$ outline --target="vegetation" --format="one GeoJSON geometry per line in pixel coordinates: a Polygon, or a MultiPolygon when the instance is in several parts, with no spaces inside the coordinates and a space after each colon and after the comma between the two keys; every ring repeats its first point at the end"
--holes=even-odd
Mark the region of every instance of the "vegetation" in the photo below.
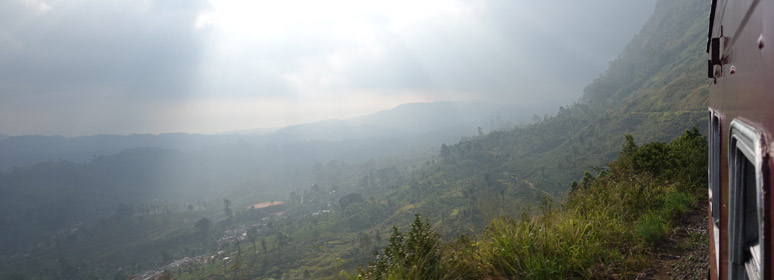
{"type": "Polygon", "coordinates": [[[545,198],[539,215],[531,218],[525,215],[518,221],[510,218],[495,219],[475,242],[462,237],[457,242],[440,245],[438,235],[417,216],[409,233],[402,233],[395,229],[388,245],[374,262],[360,272],[357,279],[426,279],[493,278],[499,279],[620,278],[631,278],[647,265],[649,249],[664,236],[671,222],[698,202],[704,192],[707,182],[706,176],[691,176],[706,171],[706,166],[698,163],[706,159],[706,138],[694,128],[670,143],[653,142],[638,148],[629,134],[618,159],[609,165],[609,169],[603,171],[571,192],[566,203],[558,207],[545,198]]]}
{"type": "Polygon", "coordinates": [[[375,279],[380,279],[384,278],[391,279],[438,279],[447,273],[445,267],[441,267],[441,244],[439,240],[439,235],[433,230],[427,220],[422,221],[419,214],[417,214],[409,232],[405,233],[400,232],[396,227],[393,227],[393,232],[389,240],[389,244],[384,249],[382,254],[377,256],[377,260],[369,265],[368,269],[361,269],[358,278],[375,279]]]}

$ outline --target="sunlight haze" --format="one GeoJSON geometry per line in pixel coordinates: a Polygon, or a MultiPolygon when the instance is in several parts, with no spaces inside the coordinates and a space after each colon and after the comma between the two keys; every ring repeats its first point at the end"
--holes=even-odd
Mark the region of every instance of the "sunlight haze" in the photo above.
{"type": "Polygon", "coordinates": [[[577,100],[586,84],[600,74],[644,22],[653,9],[653,1],[628,2],[597,0],[588,2],[472,1],[452,0],[418,1],[246,1],[224,0],[198,1],[61,1],[13,0],[0,3],[0,132],[13,135],[34,134],[75,136],[103,133],[157,133],[170,132],[215,133],[254,128],[274,128],[326,119],[340,119],[369,114],[407,103],[446,100],[478,101],[527,106],[552,110],[577,100]]]}

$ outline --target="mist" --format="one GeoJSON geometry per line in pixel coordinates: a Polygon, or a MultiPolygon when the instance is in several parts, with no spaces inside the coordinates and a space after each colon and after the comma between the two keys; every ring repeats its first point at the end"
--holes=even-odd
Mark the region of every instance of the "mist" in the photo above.
{"type": "Polygon", "coordinates": [[[342,119],[365,115],[407,103],[442,101],[476,101],[552,110],[576,101],[588,81],[601,74],[653,11],[654,1],[623,2],[602,0],[579,3],[571,1],[536,3],[521,1],[469,1],[443,0],[419,3],[411,1],[368,2],[338,1],[243,2],[223,0],[201,1],[13,1],[0,3],[0,132],[12,135],[34,134],[76,136],[99,134],[162,133],[215,133],[258,128],[275,128],[327,119],[342,119]]]}

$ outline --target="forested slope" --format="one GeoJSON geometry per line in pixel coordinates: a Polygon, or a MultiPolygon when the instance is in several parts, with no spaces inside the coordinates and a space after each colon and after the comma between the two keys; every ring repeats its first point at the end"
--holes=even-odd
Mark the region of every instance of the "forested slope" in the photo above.
{"type": "Polygon", "coordinates": [[[546,196],[556,201],[563,201],[572,181],[580,179],[584,172],[603,166],[616,157],[626,134],[632,134],[639,142],[669,141],[686,129],[696,126],[703,131],[705,127],[708,84],[703,75],[707,5],[701,0],[686,1],[659,1],[651,18],[606,72],[588,85],[583,96],[577,103],[561,108],[556,115],[543,118],[537,123],[504,131],[497,131],[441,147],[438,162],[419,172],[421,176],[410,184],[413,188],[392,195],[396,198],[411,197],[407,202],[415,206],[398,213],[384,224],[401,221],[406,225],[416,211],[425,214],[433,220],[442,220],[441,233],[452,236],[462,229],[478,231],[494,217],[504,214],[516,215],[534,210],[534,202],[546,196]]]}
{"type": "MultiPolygon", "coordinates": [[[[545,199],[541,201],[539,214],[533,217],[522,215],[518,221],[508,217],[495,218],[483,233],[472,239],[462,234],[454,242],[441,242],[436,229],[417,215],[410,228],[403,233],[395,227],[381,255],[358,272],[356,279],[622,279],[637,278],[650,262],[650,253],[654,245],[661,242],[673,222],[695,205],[700,197],[706,194],[706,139],[695,127],[669,143],[655,142],[640,147],[629,134],[616,161],[609,164],[610,169],[595,176],[585,176],[581,182],[573,186],[566,202],[560,208],[545,199]]],[[[703,242],[700,235],[679,246],[686,248],[703,242]]]]}
{"type": "Polygon", "coordinates": [[[359,272],[357,278],[374,279],[397,278],[416,279],[499,278],[533,279],[634,277],[647,266],[650,247],[661,240],[674,219],[699,202],[706,184],[706,141],[701,132],[705,129],[708,81],[703,76],[707,5],[702,1],[659,1],[652,17],[606,72],[590,84],[578,102],[534,124],[461,141],[456,144],[441,147],[438,163],[421,171],[429,173],[415,184],[425,187],[404,197],[417,197],[426,192],[426,199],[411,199],[413,207],[405,207],[388,221],[406,226],[417,211],[430,218],[424,221],[417,216],[409,229],[394,231],[387,246],[376,260],[359,272]],[[633,139],[652,144],[638,146],[633,139]],[[504,214],[520,219],[497,218],[504,214]],[[471,241],[467,232],[477,233],[471,241]]]}

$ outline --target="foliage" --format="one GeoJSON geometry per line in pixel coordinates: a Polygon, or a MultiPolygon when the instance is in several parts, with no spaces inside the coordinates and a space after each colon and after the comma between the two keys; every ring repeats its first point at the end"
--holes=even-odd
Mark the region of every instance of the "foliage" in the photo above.
{"type": "Polygon", "coordinates": [[[541,214],[533,218],[526,216],[519,221],[509,218],[495,219],[476,242],[463,237],[454,243],[440,245],[436,234],[416,216],[411,232],[404,234],[395,229],[387,247],[377,260],[359,274],[360,279],[420,279],[479,278],[539,279],[632,277],[645,267],[650,246],[660,241],[669,229],[670,222],[691,207],[703,189],[701,183],[707,178],[681,179],[687,175],[706,170],[706,166],[694,165],[691,157],[706,158],[707,149],[704,136],[692,129],[670,143],[653,143],[638,147],[630,136],[623,146],[620,159],[610,163],[610,171],[595,177],[587,172],[583,181],[588,187],[578,188],[569,195],[567,203],[561,208],[552,207],[549,199],[544,200],[541,214]],[[661,173],[655,177],[653,167],[661,168],[661,173]],[[638,165],[645,161],[650,165],[638,165]]]}
{"type": "Polygon", "coordinates": [[[659,214],[651,211],[641,216],[635,223],[635,227],[634,227],[636,234],[646,242],[650,244],[653,244],[661,240],[666,233],[669,226],[667,221],[659,214]]]}
{"type": "Polygon", "coordinates": [[[416,214],[414,221],[409,232],[405,233],[400,232],[396,227],[393,227],[393,233],[389,239],[389,243],[382,253],[377,256],[377,261],[370,263],[367,268],[361,270],[357,279],[439,279],[443,275],[444,271],[440,266],[440,257],[441,257],[439,236],[431,227],[428,220],[422,221],[419,214],[416,214]]]}
{"type": "Polygon", "coordinates": [[[203,237],[207,237],[209,235],[210,229],[212,224],[209,219],[205,218],[201,218],[194,226],[199,234],[203,237]]]}

